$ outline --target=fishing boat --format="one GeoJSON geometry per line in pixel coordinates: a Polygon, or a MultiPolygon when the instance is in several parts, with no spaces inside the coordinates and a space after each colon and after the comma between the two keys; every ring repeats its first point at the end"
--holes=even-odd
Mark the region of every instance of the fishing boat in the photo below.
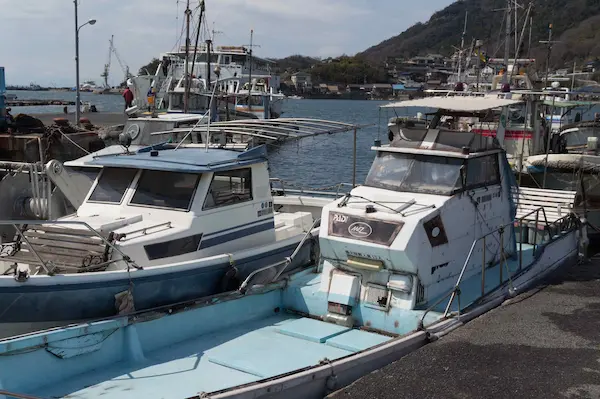
{"type": "Polygon", "coordinates": [[[278,273],[256,285],[250,275],[236,291],[177,306],[159,308],[137,314],[35,333],[0,341],[0,388],[5,395],[52,397],[121,398],[129,397],[210,398],[319,398],[354,381],[361,376],[395,360],[495,306],[509,296],[520,292],[555,269],[578,259],[579,219],[567,210],[561,219],[550,221],[543,216],[548,206],[526,211],[504,151],[494,138],[472,133],[425,127],[421,138],[395,137],[389,145],[374,144],[375,159],[364,185],[323,207],[319,235],[321,257],[314,267],[292,273],[278,273]]]}
{"type": "Polygon", "coordinates": [[[598,141],[600,137],[600,121],[586,121],[565,126],[552,136],[548,154],[544,154],[528,157],[523,168],[523,181],[526,186],[548,188],[554,190],[563,190],[576,193],[574,207],[579,214],[584,215],[590,227],[589,233],[597,237],[600,232],[600,157],[598,153],[598,141]]]}
{"type": "MultiPolygon", "coordinates": [[[[294,203],[278,207],[271,194],[265,146],[242,152],[194,144],[165,144],[149,147],[124,145],[113,146],[74,161],[64,163],[65,167],[80,171],[91,186],[80,202],[74,200],[82,190],[76,180],[60,181],[60,162],[51,162],[47,167],[64,196],[72,203],[76,203],[76,213],[51,220],[4,220],[0,225],[17,229],[13,239],[4,241],[0,247],[0,322],[27,327],[33,323],[58,323],[102,317],[169,304],[217,293],[261,267],[275,263],[284,264],[290,270],[308,264],[316,255],[314,217],[330,199],[310,199],[304,207],[300,196],[294,211],[286,212],[294,203]]],[[[40,191],[47,193],[45,184],[40,191]]]]}

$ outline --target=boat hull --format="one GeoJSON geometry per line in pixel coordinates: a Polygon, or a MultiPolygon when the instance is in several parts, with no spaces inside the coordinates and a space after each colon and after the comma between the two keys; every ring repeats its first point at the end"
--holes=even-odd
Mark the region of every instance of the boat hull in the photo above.
{"type": "MultiPolygon", "coordinates": [[[[0,335],[7,336],[5,331],[12,328],[4,323],[12,323],[17,330],[21,326],[35,328],[35,323],[63,325],[74,321],[116,316],[118,306],[123,304],[116,300],[115,296],[121,293],[131,292],[135,311],[144,310],[198,298],[237,288],[242,279],[255,270],[280,261],[291,255],[301,239],[296,240],[287,240],[279,246],[244,252],[230,257],[225,255],[178,264],[149,268],[142,270],[121,271],[52,276],[31,276],[27,282],[19,283],[11,276],[0,277],[0,335]],[[233,267],[237,268],[237,278],[227,279],[225,275],[233,267]]],[[[290,270],[310,263],[313,247],[317,240],[307,240],[289,268],[290,270]]]]}

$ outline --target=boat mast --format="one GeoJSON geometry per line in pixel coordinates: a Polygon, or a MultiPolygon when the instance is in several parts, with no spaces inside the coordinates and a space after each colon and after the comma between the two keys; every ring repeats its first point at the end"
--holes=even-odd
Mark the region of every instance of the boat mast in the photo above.
{"type": "MultiPolygon", "coordinates": [[[[198,20],[198,24],[196,34],[194,50],[193,54],[192,61],[191,73],[194,74],[194,70],[197,56],[197,49],[198,49],[200,33],[202,25],[202,21],[204,16],[205,7],[205,3],[204,0],[200,1],[200,15],[198,20]]],[[[207,85],[210,86],[210,80],[207,85]]]]}
{"type": "Polygon", "coordinates": [[[188,113],[189,109],[189,95],[190,87],[189,64],[189,58],[190,36],[190,23],[191,15],[190,4],[190,0],[187,0],[187,4],[185,12],[186,20],[186,31],[185,54],[185,69],[184,73],[185,81],[184,104],[184,113],[188,113]]]}
{"type": "Polygon", "coordinates": [[[458,68],[458,82],[461,82],[462,78],[462,60],[464,49],[464,42],[467,28],[468,16],[468,11],[465,11],[465,16],[464,27],[461,38],[461,46],[459,51],[458,68]]]}
{"type": "Polygon", "coordinates": [[[505,70],[503,75],[502,80],[503,85],[509,83],[508,78],[508,67],[510,51],[511,20],[512,0],[508,0],[507,5],[508,7],[506,11],[506,21],[505,44],[505,51],[504,58],[505,70]]]}
{"type": "Polygon", "coordinates": [[[247,100],[248,104],[248,111],[251,112],[252,103],[251,99],[252,81],[252,62],[253,40],[253,30],[252,28],[250,33],[249,64],[249,77],[248,96],[247,100]]]}

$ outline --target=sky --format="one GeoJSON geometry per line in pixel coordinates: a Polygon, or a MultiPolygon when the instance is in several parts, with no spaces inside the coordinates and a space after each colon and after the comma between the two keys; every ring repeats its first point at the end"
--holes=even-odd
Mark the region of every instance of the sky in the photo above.
{"type": "MultiPolygon", "coordinates": [[[[222,32],[215,37],[215,45],[248,45],[250,38],[250,29],[254,30],[254,43],[261,46],[253,51],[261,57],[280,58],[295,54],[324,57],[354,54],[400,33],[415,23],[427,21],[432,14],[450,4],[453,0],[206,0],[206,20],[210,29],[222,32]]],[[[97,20],[97,24],[82,27],[80,31],[80,81],[93,80],[100,84],[104,65],[108,59],[109,38],[113,35],[115,46],[123,62],[135,73],[143,65],[161,53],[172,50],[181,36],[185,5],[185,0],[79,0],[79,26],[92,18],[97,20]]],[[[27,85],[32,82],[45,86],[75,86],[75,48],[74,5],[73,0],[0,0],[0,66],[5,66],[7,85],[27,85]]],[[[113,57],[109,81],[113,86],[123,80],[124,73],[113,57]]],[[[198,7],[198,0],[191,0],[191,8],[198,7]]]]}

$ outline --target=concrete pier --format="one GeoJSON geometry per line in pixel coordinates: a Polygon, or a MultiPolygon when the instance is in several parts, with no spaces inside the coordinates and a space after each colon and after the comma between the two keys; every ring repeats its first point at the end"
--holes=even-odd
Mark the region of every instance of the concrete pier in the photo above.
{"type": "MultiPolygon", "coordinates": [[[[97,113],[82,113],[80,117],[89,119],[91,123],[97,126],[110,126],[124,124],[127,119],[126,115],[123,113],[95,112],[97,113]]],[[[55,113],[53,114],[32,114],[30,115],[41,120],[46,125],[52,124],[54,118],[61,118],[68,119],[71,123],[75,123],[75,114],[73,113],[66,114],[62,113],[55,113]]]]}
{"type": "Polygon", "coordinates": [[[359,380],[347,388],[331,394],[328,398],[362,398],[366,399],[433,398],[489,399],[498,398],[600,398],[600,257],[595,257],[590,263],[569,268],[549,279],[546,283],[531,291],[509,301],[460,328],[398,361],[359,380]]]}

